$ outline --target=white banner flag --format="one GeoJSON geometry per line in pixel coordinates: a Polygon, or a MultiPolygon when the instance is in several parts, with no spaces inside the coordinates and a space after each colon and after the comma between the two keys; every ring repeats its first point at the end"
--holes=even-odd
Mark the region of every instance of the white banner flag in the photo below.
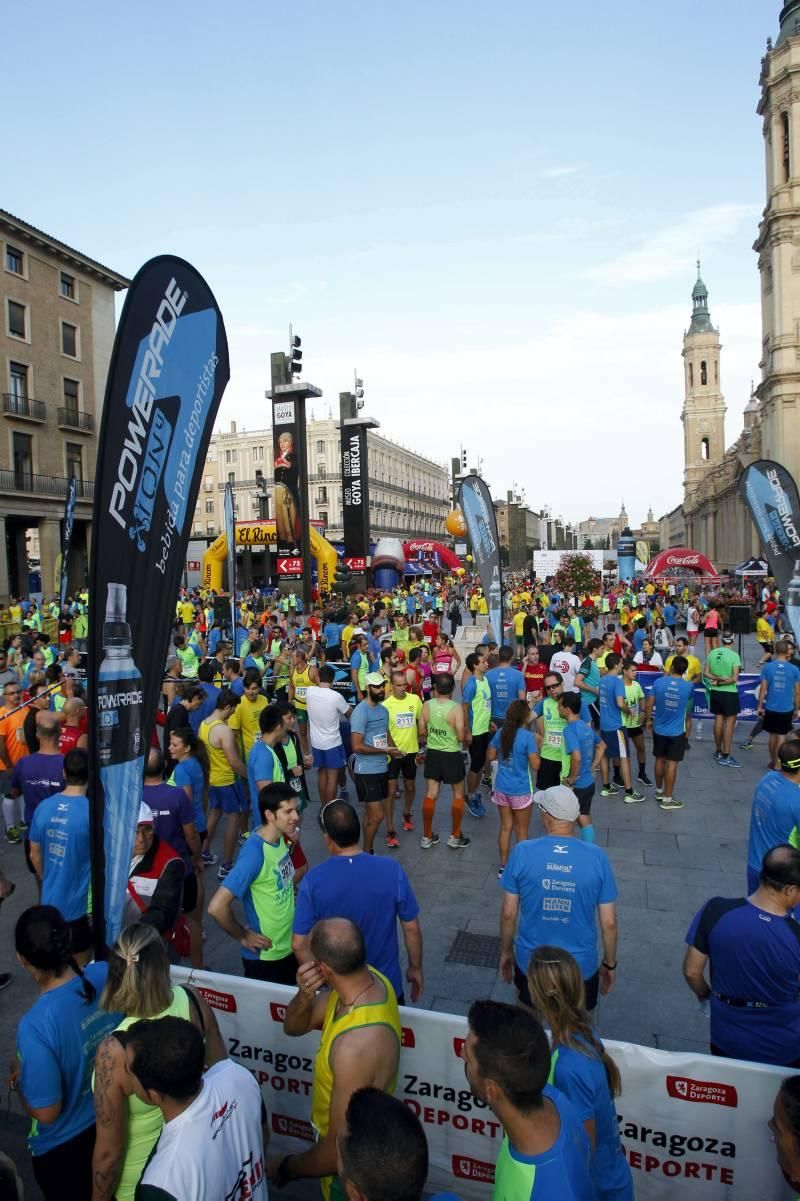
{"type": "MultiPolygon", "coordinates": [[[[767,1125],[784,1070],[700,1055],[672,1053],[609,1040],[605,1045],[622,1071],[623,1092],[616,1102],[623,1146],[632,1170],[636,1201],[784,1201],[791,1195],[777,1167],[767,1125]]],[[[492,1111],[471,1095],[460,1054],[468,1023],[459,1016],[402,1007],[403,1038],[396,1095],[419,1117],[427,1136],[430,1156],[429,1190],[451,1189],[466,1201],[488,1201],[503,1133],[492,1111]]],[[[174,968],[173,979],[193,982],[215,1012],[230,1056],[251,1071],[259,1083],[269,1114],[272,1134],[269,1155],[301,1151],[314,1138],[310,1118],[314,1058],[319,1040],[318,1032],[294,1039],[283,1033],[284,1010],[296,990],[228,975],[174,968]]]]}

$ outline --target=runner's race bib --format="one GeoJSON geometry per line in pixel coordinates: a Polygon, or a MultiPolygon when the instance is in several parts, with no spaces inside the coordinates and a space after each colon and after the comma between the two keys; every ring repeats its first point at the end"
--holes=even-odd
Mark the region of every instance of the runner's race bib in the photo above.
{"type": "Polygon", "coordinates": [[[550,747],[556,748],[560,748],[562,744],[562,736],[560,732],[551,731],[547,731],[545,735],[545,744],[550,747]]]}
{"type": "Polygon", "coordinates": [[[413,714],[397,714],[395,720],[395,724],[398,729],[407,729],[412,728],[415,723],[413,714]]]}
{"type": "Polygon", "coordinates": [[[297,686],[295,689],[295,698],[301,701],[305,701],[307,693],[307,686],[297,686]]]}
{"type": "Polygon", "coordinates": [[[388,739],[386,735],[376,735],[373,738],[372,746],[378,749],[384,750],[388,748],[388,739]]]}

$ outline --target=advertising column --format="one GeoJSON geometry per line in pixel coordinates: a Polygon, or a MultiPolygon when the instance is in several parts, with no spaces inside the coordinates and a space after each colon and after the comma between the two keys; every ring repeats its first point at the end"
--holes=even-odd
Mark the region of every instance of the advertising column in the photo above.
{"type": "Polygon", "coordinates": [[[364,576],[368,568],[370,551],[368,445],[367,430],[377,424],[367,419],[357,421],[356,398],[350,393],[340,393],[341,462],[342,480],[342,512],[345,561],[355,575],[364,576]]]}
{"type": "Polygon", "coordinates": [[[68,484],[62,535],[62,549],[60,559],[59,602],[59,631],[64,628],[64,621],[66,597],[68,589],[70,548],[74,524],[74,513],[77,494],[77,484],[76,477],[72,474],[68,484]]]}
{"type": "Polygon", "coordinates": [[[276,395],[273,400],[274,503],[276,529],[276,570],[278,585],[286,581],[293,587],[293,582],[302,578],[305,569],[310,571],[310,562],[304,564],[302,558],[303,530],[308,524],[306,433],[304,400],[296,394],[288,399],[276,395]]]}
{"type": "Polygon", "coordinates": [[[213,423],[229,376],[227,340],[221,314],[208,285],[189,263],[169,255],[149,261],[137,274],[129,290],[117,332],[107,382],[99,440],[93,515],[89,632],[90,772],[91,843],[96,954],[115,941],[121,926],[142,789],[143,761],[151,739],[192,520],[213,423]]]}
{"type": "Polygon", "coordinates": [[[232,484],[228,482],[225,489],[224,498],[224,520],[227,548],[228,582],[230,601],[231,638],[234,645],[236,636],[236,556],[234,500],[232,484]]]}

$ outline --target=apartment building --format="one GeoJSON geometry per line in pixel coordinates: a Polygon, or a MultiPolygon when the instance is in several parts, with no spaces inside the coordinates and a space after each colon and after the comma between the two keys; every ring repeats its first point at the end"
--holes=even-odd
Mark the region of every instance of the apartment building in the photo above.
{"type": "Polygon", "coordinates": [[[87,572],[98,431],[109,363],[115,332],[115,293],[128,287],[130,280],[4,210],[0,212],[0,421],[5,427],[0,433],[0,600],[32,590],[38,570],[30,549],[38,547],[41,590],[52,595],[68,481],[73,474],[79,482],[71,554],[70,586],[83,586],[87,572]]]}

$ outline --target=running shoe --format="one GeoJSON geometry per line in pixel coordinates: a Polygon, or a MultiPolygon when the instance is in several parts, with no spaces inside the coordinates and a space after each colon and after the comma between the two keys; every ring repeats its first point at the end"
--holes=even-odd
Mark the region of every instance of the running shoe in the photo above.
{"type": "Polygon", "coordinates": [[[455,836],[451,834],[448,839],[448,847],[455,849],[463,849],[469,846],[471,843],[471,839],[461,836],[455,836]]]}
{"type": "Polygon", "coordinates": [[[610,797],[618,795],[619,789],[612,785],[605,785],[601,790],[600,795],[603,797],[610,797]]]}
{"type": "Polygon", "coordinates": [[[29,830],[29,824],[24,821],[20,821],[17,826],[18,831],[24,836],[29,830]]]}
{"type": "Polygon", "coordinates": [[[644,794],[639,793],[632,789],[631,791],[626,791],[623,798],[625,804],[629,804],[642,802],[645,799],[644,794]]]}
{"type": "Polygon", "coordinates": [[[726,756],[722,756],[719,760],[719,765],[731,768],[742,768],[743,764],[730,754],[726,756]]]}
{"type": "Polygon", "coordinates": [[[250,836],[250,832],[248,831],[243,833],[239,836],[238,843],[239,847],[243,847],[250,836]]]}
{"type": "Polygon", "coordinates": [[[615,775],[613,781],[613,785],[619,790],[624,788],[624,782],[621,775],[615,775]]]}
{"type": "Polygon", "coordinates": [[[399,848],[400,843],[396,835],[397,834],[393,832],[386,835],[385,840],[386,846],[394,849],[399,848]]]}
{"type": "Polygon", "coordinates": [[[639,774],[637,782],[642,785],[648,787],[653,787],[653,781],[647,776],[646,772],[644,772],[639,774]]]}
{"type": "Polygon", "coordinates": [[[718,763],[722,760],[723,756],[721,751],[715,750],[713,757],[714,761],[718,763]]]}
{"type": "Polygon", "coordinates": [[[402,827],[405,832],[413,832],[415,828],[414,822],[410,814],[403,814],[402,827]]]}
{"type": "Polygon", "coordinates": [[[14,845],[19,844],[22,840],[22,832],[19,827],[13,826],[8,826],[6,833],[6,839],[8,843],[14,845]]]}
{"type": "Polygon", "coordinates": [[[346,787],[343,786],[338,788],[337,798],[338,800],[349,801],[349,793],[346,787]]]}
{"type": "Polygon", "coordinates": [[[431,836],[423,836],[421,840],[421,849],[429,849],[440,842],[439,835],[433,832],[431,836]]]}
{"type": "Polygon", "coordinates": [[[485,808],[479,795],[466,796],[466,806],[470,814],[475,818],[482,818],[485,814],[485,808]]]}
{"type": "Polygon", "coordinates": [[[209,867],[214,866],[217,862],[217,856],[212,852],[208,850],[204,850],[201,855],[201,859],[204,867],[209,867]]]}
{"type": "Polygon", "coordinates": [[[503,875],[505,870],[505,866],[501,865],[498,870],[497,875],[497,879],[501,879],[503,875]]]}
{"type": "Polygon", "coordinates": [[[665,811],[683,809],[683,802],[674,797],[663,797],[658,801],[660,808],[665,811]]]}
{"type": "Polygon", "coordinates": [[[218,878],[221,880],[226,878],[233,868],[233,861],[228,863],[223,863],[219,866],[218,873],[218,878]]]}
{"type": "Polygon", "coordinates": [[[748,740],[740,744],[739,743],[740,749],[747,750],[751,750],[753,747],[753,742],[750,738],[748,740]]]}
{"type": "Polygon", "coordinates": [[[664,794],[662,789],[657,788],[656,790],[655,797],[656,801],[660,803],[663,800],[664,794]]]}

